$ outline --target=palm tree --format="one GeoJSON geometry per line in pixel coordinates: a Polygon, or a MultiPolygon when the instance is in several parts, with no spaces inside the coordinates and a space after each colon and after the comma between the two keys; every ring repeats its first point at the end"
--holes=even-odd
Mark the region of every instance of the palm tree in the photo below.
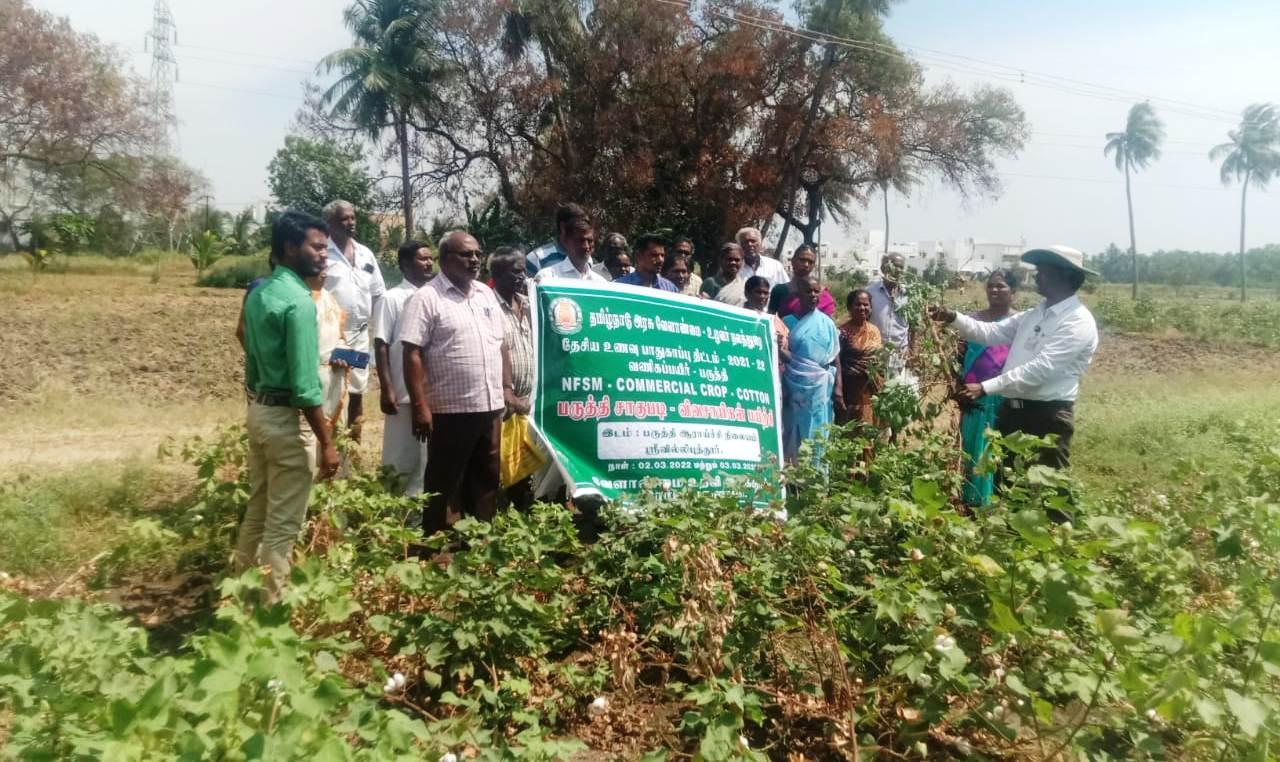
{"type": "MultiPolygon", "coordinates": [[[[513,61],[524,57],[535,43],[541,52],[547,79],[559,81],[561,92],[573,81],[575,50],[587,36],[587,29],[581,18],[576,0],[514,0],[508,4],[503,19],[501,46],[505,55],[513,61]]],[[[576,151],[569,133],[568,119],[562,98],[553,90],[550,100],[557,130],[570,170],[576,165],[576,151]]]]}
{"type": "Polygon", "coordinates": [[[1114,156],[1116,168],[1124,172],[1130,236],[1130,252],[1133,268],[1132,297],[1136,300],[1138,293],[1138,263],[1131,188],[1131,173],[1144,169],[1152,161],[1160,158],[1160,144],[1164,137],[1164,127],[1149,102],[1133,104],[1129,111],[1125,131],[1107,133],[1104,156],[1114,156]]]}
{"type": "Polygon", "coordinates": [[[322,105],[331,107],[331,115],[347,118],[376,142],[388,128],[392,129],[400,156],[401,198],[406,231],[413,231],[413,194],[409,170],[410,118],[414,108],[430,96],[434,86],[446,73],[426,42],[424,33],[424,4],[413,0],[356,0],[344,13],[344,20],[354,37],[354,46],[325,55],[319,66],[326,72],[339,71],[342,75],[322,96],[322,105]]]}
{"type": "Polygon", "coordinates": [[[1222,160],[1220,175],[1223,185],[1228,185],[1234,180],[1240,181],[1242,186],[1239,252],[1241,301],[1246,299],[1246,278],[1245,245],[1247,191],[1251,182],[1261,190],[1280,170],[1280,112],[1273,103],[1250,104],[1245,110],[1239,128],[1228,132],[1229,142],[1214,147],[1209,154],[1210,161],[1222,160]]]}

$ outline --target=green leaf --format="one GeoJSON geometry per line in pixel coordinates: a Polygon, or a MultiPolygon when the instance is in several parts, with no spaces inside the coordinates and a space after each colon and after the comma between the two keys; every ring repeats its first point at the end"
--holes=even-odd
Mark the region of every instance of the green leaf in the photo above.
{"type": "Polygon", "coordinates": [[[1215,550],[1218,558],[1233,557],[1241,557],[1245,552],[1243,541],[1237,528],[1231,527],[1219,531],[1216,539],[1215,550]]]}
{"type": "Polygon", "coordinates": [[[1002,633],[1016,633],[1023,629],[1022,625],[1007,605],[998,601],[992,601],[990,615],[987,622],[995,631],[1002,633]]]}
{"type": "Polygon", "coordinates": [[[136,715],[136,709],[126,700],[122,699],[118,699],[110,703],[110,709],[112,728],[112,732],[117,736],[123,736],[131,724],[136,715]]]}
{"type": "Polygon", "coordinates": [[[361,610],[361,606],[346,595],[342,595],[326,601],[323,608],[323,615],[324,621],[335,623],[343,622],[353,614],[361,610]]]}
{"type": "Polygon", "coordinates": [[[1026,509],[1014,513],[1009,520],[1010,526],[1021,535],[1023,539],[1038,549],[1046,550],[1055,546],[1048,528],[1048,522],[1043,512],[1035,509],[1026,509]]]}
{"type": "Polygon", "coordinates": [[[975,567],[982,575],[989,577],[996,577],[1001,576],[1005,573],[1003,568],[996,561],[986,554],[975,554],[968,558],[969,563],[975,567]]]}
{"type": "Polygon", "coordinates": [[[1223,717],[1224,711],[1221,705],[1217,702],[1207,698],[1200,697],[1194,700],[1194,706],[1198,715],[1204,723],[1210,727],[1218,727],[1223,717]]]}
{"type": "Polygon", "coordinates": [[[923,510],[927,517],[932,517],[947,505],[947,499],[937,482],[916,478],[912,484],[912,500],[923,510]]]}
{"type": "Polygon", "coordinates": [[[1128,624],[1129,612],[1122,609],[1106,609],[1098,612],[1096,616],[1099,629],[1103,635],[1116,645],[1129,645],[1142,640],[1141,632],[1128,624]]]}
{"type": "Polygon", "coordinates": [[[321,672],[335,672],[339,670],[339,665],[338,661],[334,655],[327,651],[320,651],[315,654],[314,660],[316,669],[321,672]]]}
{"type": "Polygon", "coordinates": [[[1240,694],[1230,689],[1223,689],[1229,709],[1236,719],[1243,733],[1251,739],[1255,737],[1266,719],[1267,713],[1264,707],[1254,699],[1240,694]]]}

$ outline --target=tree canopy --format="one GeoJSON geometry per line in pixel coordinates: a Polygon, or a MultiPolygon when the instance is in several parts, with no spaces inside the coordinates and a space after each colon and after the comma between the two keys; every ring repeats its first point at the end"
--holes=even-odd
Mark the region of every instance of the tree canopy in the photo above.
{"type": "MultiPolygon", "coordinates": [[[[707,250],[744,224],[764,225],[780,211],[807,226],[801,207],[841,221],[854,212],[891,168],[905,178],[935,178],[969,195],[999,192],[995,159],[1019,151],[1027,133],[1024,114],[1007,91],[991,87],[966,91],[950,84],[927,86],[918,66],[885,35],[879,19],[890,3],[837,0],[795,8],[798,17],[818,19],[840,33],[874,44],[847,45],[785,28],[780,5],[715,1],[691,7],[646,0],[599,0],[588,7],[562,0],[521,0],[509,3],[433,0],[397,30],[413,30],[415,61],[428,60],[436,70],[449,73],[406,91],[388,84],[403,106],[413,132],[414,193],[441,199],[452,214],[494,198],[541,235],[549,235],[554,207],[575,200],[595,211],[603,228],[630,231],[661,228],[690,233],[707,250]],[[807,205],[786,197],[784,175],[802,170],[813,180],[795,192],[811,196],[807,205]],[[823,69],[828,80],[815,99],[823,69]]],[[[382,4],[362,0],[352,12],[382,4]]]]}

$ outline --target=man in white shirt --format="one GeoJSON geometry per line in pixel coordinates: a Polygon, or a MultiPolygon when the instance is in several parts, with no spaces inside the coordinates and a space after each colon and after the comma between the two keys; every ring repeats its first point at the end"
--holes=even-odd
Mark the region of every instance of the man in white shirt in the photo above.
{"type": "Polygon", "coordinates": [[[1010,351],[1001,374],[981,383],[965,384],[959,396],[973,401],[987,395],[1003,395],[1005,399],[997,414],[996,428],[1003,436],[1017,431],[1040,437],[1056,436],[1055,446],[1040,453],[1040,463],[1064,470],[1069,464],[1070,444],[1074,431],[1074,403],[1079,393],[1080,379],[1087,370],[1099,343],[1095,319],[1076,295],[1090,271],[1083,266],[1082,252],[1065,246],[1052,246],[1023,253],[1022,260],[1036,266],[1035,283],[1044,300],[1036,307],[1001,322],[982,322],[939,306],[929,310],[934,320],[953,324],[962,338],[986,345],[1010,345],[1010,351]]]}
{"type": "MultiPolygon", "coordinates": [[[[344,333],[348,346],[355,351],[370,353],[370,323],[386,290],[384,280],[373,252],[355,240],[356,214],[352,203],[336,199],[325,207],[324,216],[330,231],[325,287],[335,298],[346,314],[344,333]]],[[[368,367],[352,368],[349,377],[347,422],[352,438],[359,440],[363,414],[363,398],[368,386],[368,367]]]]}
{"type": "Polygon", "coordinates": [[[754,227],[744,227],[737,232],[736,240],[742,250],[744,263],[740,274],[745,280],[757,274],[769,281],[770,290],[777,284],[787,282],[789,279],[784,266],[780,261],[763,253],[762,233],[754,227]]]}
{"type": "Polygon", "coordinates": [[[905,315],[908,298],[901,281],[906,268],[904,256],[894,253],[883,256],[881,263],[881,277],[866,285],[871,301],[871,311],[870,320],[879,331],[884,342],[893,345],[888,360],[889,376],[898,376],[906,369],[911,347],[909,324],[905,315]]]}
{"type": "Polygon", "coordinates": [[[410,240],[398,249],[398,263],[404,281],[387,291],[380,303],[373,330],[376,367],[380,388],[380,406],[385,418],[381,462],[405,479],[405,495],[414,497],[422,492],[428,447],[413,436],[408,393],[403,370],[403,347],[397,334],[403,307],[413,293],[431,278],[435,257],[426,243],[410,240]]]}
{"type": "Polygon", "coordinates": [[[536,282],[541,283],[549,279],[576,279],[606,283],[610,281],[593,269],[592,255],[594,251],[594,229],[589,219],[578,218],[571,221],[566,229],[562,230],[561,240],[567,256],[559,262],[542,268],[534,277],[536,282]]]}

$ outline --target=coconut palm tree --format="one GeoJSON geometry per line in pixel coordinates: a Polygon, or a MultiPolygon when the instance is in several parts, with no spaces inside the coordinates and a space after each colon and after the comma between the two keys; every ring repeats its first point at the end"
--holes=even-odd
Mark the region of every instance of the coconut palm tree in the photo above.
{"type": "Polygon", "coordinates": [[[1280,113],[1274,103],[1251,104],[1245,109],[1239,129],[1228,131],[1229,142],[1214,147],[1209,154],[1210,161],[1221,161],[1220,177],[1224,185],[1228,185],[1234,180],[1241,182],[1242,190],[1239,252],[1241,301],[1246,299],[1246,278],[1245,245],[1247,190],[1251,183],[1261,190],[1280,170],[1280,113]]]}
{"type": "Polygon", "coordinates": [[[413,231],[413,198],[409,164],[409,151],[412,140],[410,119],[414,108],[430,98],[435,85],[448,73],[431,50],[424,31],[424,3],[413,0],[356,0],[344,13],[344,22],[354,37],[354,46],[325,55],[318,67],[327,73],[336,70],[342,75],[322,96],[321,104],[330,108],[332,115],[348,119],[376,142],[391,128],[399,152],[401,175],[401,198],[405,229],[413,231]]]}
{"type": "Polygon", "coordinates": [[[1164,127],[1149,102],[1133,104],[1129,111],[1125,131],[1107,133],[1104,156],[1114,156],[1116,168],[1124,172],[1130,236],[1130,252],[1133,267],[1132,298],[1137,299],[1139,275],[1131,187],[1131,173],[1145,169],[1149,163],[1160,158],[1160,144],[1164,137],[1164,127]]]}

